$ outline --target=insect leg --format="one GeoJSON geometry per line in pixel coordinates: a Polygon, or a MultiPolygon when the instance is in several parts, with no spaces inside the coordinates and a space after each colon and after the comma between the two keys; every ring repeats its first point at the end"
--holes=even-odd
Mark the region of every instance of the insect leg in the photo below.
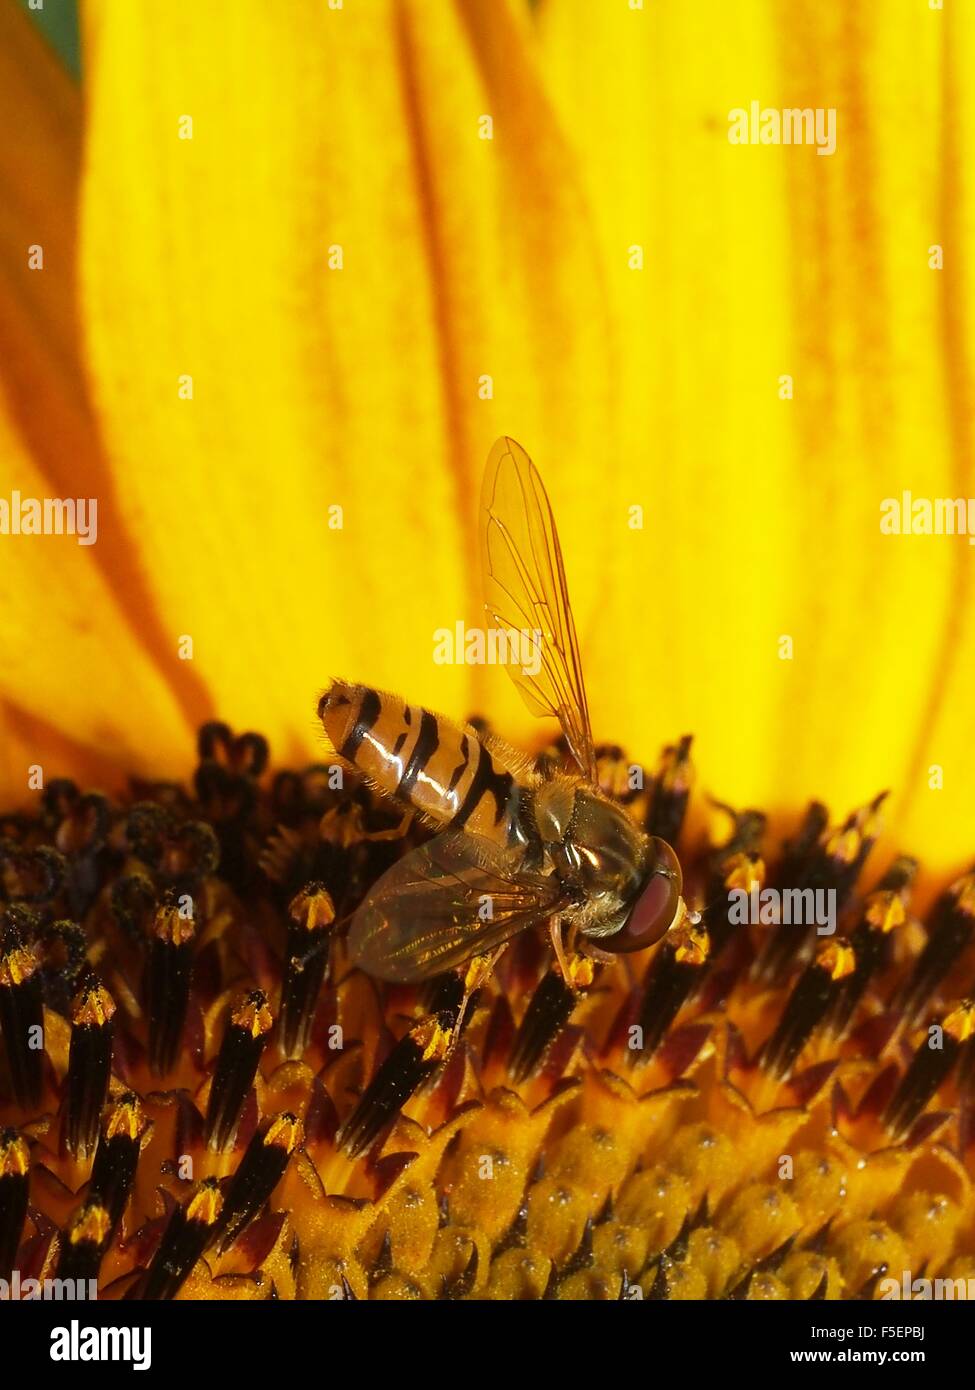
{"type": "Polygon", "coordinates": [[[563,980],[572,987],[571,976],[563,944],[562,919],[557,916],[551,919],[549,925],[550,940],[563,980]]]}
{"type": "Polygon", "coordinates": [[[464,991],[457,1015],[457,1021],[448,1045],[447,1054],[448,1058],[462,1032],[467,1018],[468,1007],[473,996],[490,978],[499,960],[510,944],[508,940],[493,951],[473,958],[463,977],[464,991]]]}
{"type": "Polygon", "coordinates": [[[578,944],[579,951],[596,962],[609,965],[620,962],[621,957],[604,951],[594,945],[592,941],[582,938],[578,944]]]}
{"type": "Polygon", "coordinates": [[[409,831],[415,818],[415,810],[409,809],[404,812],[403,817],[398,825],[389,829],[364,833],[362,838],[369,842],[385,842],[394,841],[405,837],[409,831]]]}

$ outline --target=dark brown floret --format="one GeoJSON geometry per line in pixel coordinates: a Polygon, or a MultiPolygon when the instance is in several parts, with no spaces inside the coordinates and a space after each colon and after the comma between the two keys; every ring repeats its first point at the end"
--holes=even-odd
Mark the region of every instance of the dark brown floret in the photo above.
{"type": "MultiPolygon", "coordinates": [[[[352,968],[345,945],[350,917],[383,871],[428,835],[326,765],[274,770],[264,739],[213,722],[200,732],[198,769],[189,784],[138,782],[121,801],[51,781],[33,810],[3,817],[0,838],[0,1279],[12,1271],[97,1280],[102,1297],[127,1297],[612,1299],[881,1297],[888,1272],[975,1277],[972,1102],[975,1091],[975,1011],[969,999],[975,961],[975,875],[963,874],[938,900],[927,928],[914,915],[918,865],[901,856],[860,882],[879,829],[880,797],[835,824],[816,802],[785,846],[772,845],[763,813],[712,805],[708,834],[695,819],[689,737],[673,743],[646,778],[617,746],[598,749],[599,780],[641,825],[670,838],[680,858],[689,913],[653,949],[611,962],[589,958],[567,939],[562,976],[542,932],[519,935],[491,972],[465,966],[417,987],[382,985],[352,968]],[[750,887],[835,892],[838,929],[821,939],[814,926],[732,920],[729,894],[750,887]]],[[[564,747],[543,753],[544,766],[562,766],[564,747]]]]}

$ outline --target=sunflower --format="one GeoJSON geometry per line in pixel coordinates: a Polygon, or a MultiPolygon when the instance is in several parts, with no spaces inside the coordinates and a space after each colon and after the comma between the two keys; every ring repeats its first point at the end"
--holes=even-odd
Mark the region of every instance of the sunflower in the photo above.
{"type": "Polygon", "coordinates": [[[12,0],[0,4],[3,225],[0,499],[93,499],[98,539],[1,534],[3,904],[0,998],[5,1045],[2,1262],[163,1297],[853,1296],[893,1269],[969,1275],[974,1245],[968,1138],[973,747],[965,726],[975,653],[965,536],[887,535],[880,523],[888,499],[962,499],[971,489],[972,299],[964,260],[973,220],[965,157],[975,132],[963,78],[975,39],[952,8],[724,5],[436,0],[197,4],[83,6],[80,87],[12,0]],[[631,971],[598,970],[577,996],[527,942],[470,1001],[457,975],[422,996],[373,985],[344,959],[343,919],[401,846],[383,807],[316,768],[315,699],[335,669],[458,717],[477,710],[515,742],[535,737],[517,698],[490,669],[433,662],[434,633],[478,612],[476,483],[491,440],[520,437],[542,464],[560,521],[597,733],[652,770],[633,814],[669,830],[705,914],[631,971]],[[834,888],[846,914],[836,943],[754,930],[725,943],[705,911],[715,894],[764,883],[834,888]],[[753,105],[836,112],[836,152],[731,142],[728,112],[753,105]],[[689,728],[708,794],[690,799],[689,728]]]}

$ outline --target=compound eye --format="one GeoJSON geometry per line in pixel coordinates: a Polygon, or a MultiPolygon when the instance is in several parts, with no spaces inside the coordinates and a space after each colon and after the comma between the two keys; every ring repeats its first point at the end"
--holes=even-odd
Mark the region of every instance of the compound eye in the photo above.
{"type": "Polygon", "coordinates": [[[614,953],[624,953],[645,949],[660,940],[672,925],[678,912],[682,889],[682,875],[679,862],[671,846],[659,838],[652,838],[650,857],[650,873],[621,930],[600,940],[600,947],[614,953]]]}

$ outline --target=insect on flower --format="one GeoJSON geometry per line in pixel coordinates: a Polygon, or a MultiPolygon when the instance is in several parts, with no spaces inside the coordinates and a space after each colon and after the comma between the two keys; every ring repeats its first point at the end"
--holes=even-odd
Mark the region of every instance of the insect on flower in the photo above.
{"type": "Polygon", "coordinates": [[[600,790],[578,645],[555,520],[540,475],[526,452],[510,438],[497,441],[488,459],[481,499],[481,547],[486,611],[499,628],[534,634],[540,660],[520,665],[512,642],[505,665],[533,714],[557,717],[577,770],[534,762],[496,738],[369,687],[335,680],[321,697],[318,713],[335,754],[380,794],[440,833],[393,865],[374,885],[354,915],[349,938],[350,957],[366,972],[388,982],[418,982],[482,956],[492,963],[510,940],[525,929],[546,925],[564,980],[574,983],[569,953],[604,960],[655,944],[684,914],[681,869],[671,845],[640,830],[623,809],[600,790]]]}

